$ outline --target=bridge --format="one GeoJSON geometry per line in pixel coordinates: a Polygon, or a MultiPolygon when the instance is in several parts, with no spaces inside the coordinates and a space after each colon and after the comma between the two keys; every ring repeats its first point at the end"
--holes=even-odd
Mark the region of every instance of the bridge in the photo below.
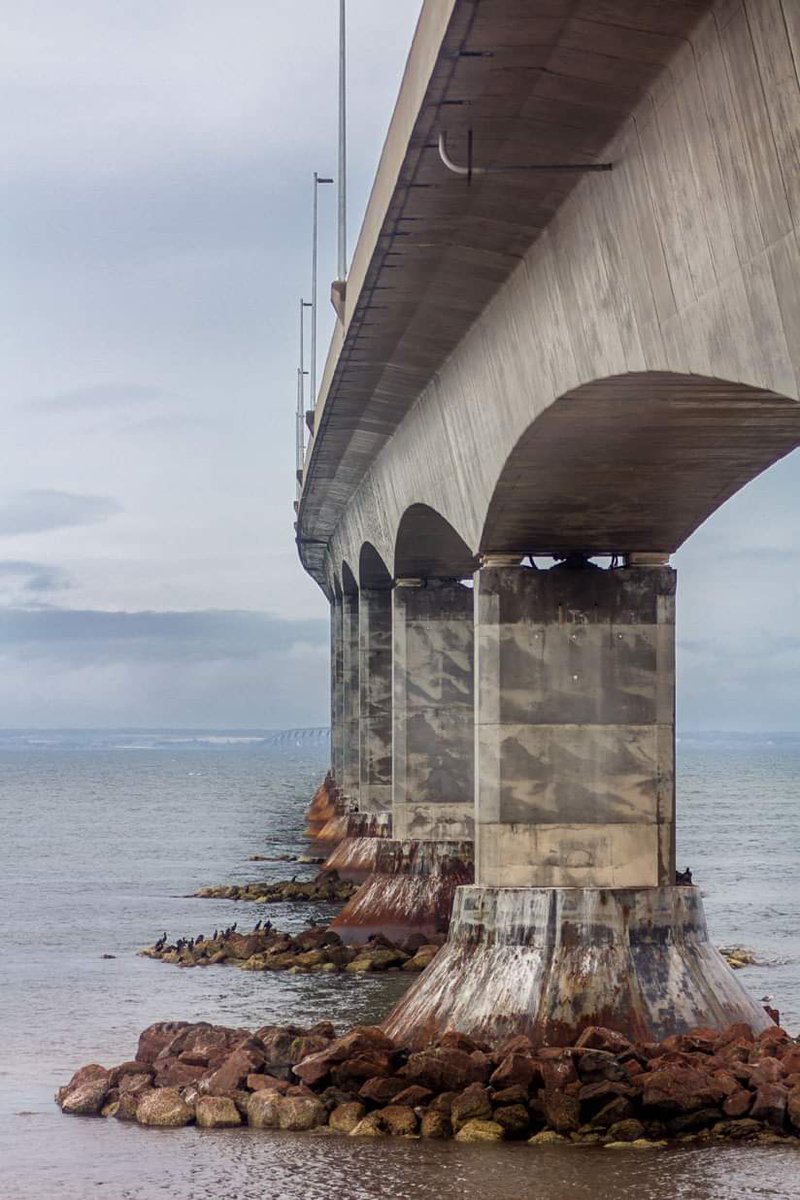
{"type": "Polygon", "coordinates": [[[765,1019],[708,946],[699,891],[675,884],[674,655],[676,575],[669,557],[729,496],[800,444],[800,8],[791,0],[425,0],[346,286],[336,288],[337,321],[313,415],[296,517],[300,558],[331,603],[332,775],[341,811],[392,812],[395,871],[428,872],[435,891],[457,858],[476,882],[457,890],[447,950],[390,1019],[390,1029],[525,1027],[541,1039],[596,1019],[643,1034],[743,1018],[757,1025],[765,1019]]]}

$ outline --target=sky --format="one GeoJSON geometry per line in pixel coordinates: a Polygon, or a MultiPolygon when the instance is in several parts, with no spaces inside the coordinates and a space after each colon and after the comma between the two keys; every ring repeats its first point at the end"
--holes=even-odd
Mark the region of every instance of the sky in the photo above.
{"type": "MultiPolygon", "coordinates": [[[[0,238],[0,407],[4,430],[0,484],[0,727],[288,727],[324,724],[328,720],[327,603],[297,562],[293,539],[295,379],[298,299],[309,294],[312,172],[336,173],[337,2],[329,0],[30,0],[6,8],[0,54],[0,154],[6,167],[0,238]]],[[[679,553],[679,723],[686,729],[800,730],[800,461],[795,454],[754,482],[707,522],[679,553]]],[[[421,0],[349,0],[349,244],[355,241],[421,0]]],[[[335,193],[320,191],[320,361],[333,320],[324,296],[335,273],[335,193]]]]}

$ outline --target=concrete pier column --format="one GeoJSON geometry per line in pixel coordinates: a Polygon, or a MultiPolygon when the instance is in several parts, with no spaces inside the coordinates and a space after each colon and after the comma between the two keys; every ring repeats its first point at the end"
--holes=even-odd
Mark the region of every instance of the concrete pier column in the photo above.
{"type": "Polygon", "coordinates": [[[363,942],[373,933],[382,932],[399,941],[412,934],[441,935],[447,931],[456,887],[473,880],[474,779],[473,590],[455,582],[400,580],[393,591],[392,816],[394,835],[377,846],[374,871],[332,924],[344,941],[363,942]]]}
{"type": "Polygon", "coordinates": [[[359,596],[360,710],[360,769],[359,810],[363,813],[389,812],[392,804],[392,590],[361,589],[359,596]]]}
{"type": "Polygon", "coordinates": [[[331,763],[334,782],[340,786],[343,774],[344,723],[344,707],[342,605],[341,597],[335,597],[331,605],[331,637],[330,660],[331,684],[331,763]]]}
{"type": "Polygon", "coordinates": [[[635,1038],[651,1040],[699,1026],[718,1028],[739,1019],[757,1030],[768,1027],[770,1018],[746,991],[708,939],[699,888],[674,885],[674,572],[656,556],[654,563],[604,571],[589,566],[541,571],[489,560],[476,577],[476,886],[458,888],[447,943],[432,965],[389,1014],[384,1029],[403,1044],[418,1045],[450,1028],[492,1040],[524,1032],[537,1044],[568,1045],[587,1025],[607,1025],[635,1038]]]}
{"type": "Polygon", "coordinates": [[[675,704],[674,636],[675,572],[667,565],[605,571],[597,568],[539,570],[489,565],[476,573],[476,738],[477,784],[476,881],[487,886],[651,886],[674,883],[674,734],[675,704]]]}
{"type": "Polygon", "coordinates": [[[458,583],[433,581],[399,580],[393,594],[393,803],[394,837],[427,840],[472,839],[474,827],[474,714],[473,664],[474,619],[472,590],[458,583]]]}
{"type": "Polygon", "coordinates": [[[341,789],[346,810],[358,807],[360,780],[360,700],[359,677],[359,599],[357,591],[345,593],[342,598],[342,653],[343,709],[342,726],[343,732],[341,789]]]}

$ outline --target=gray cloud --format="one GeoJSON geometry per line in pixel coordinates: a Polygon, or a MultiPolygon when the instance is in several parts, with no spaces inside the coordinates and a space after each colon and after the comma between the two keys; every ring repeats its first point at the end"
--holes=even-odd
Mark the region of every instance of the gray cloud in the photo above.
{"type": "Polygon", "coordinates": [[[88,525],[103,522],[122,511],[122,507],[113,497],[85,495],[48,489],[17,491],[0,500],[0,536],[10,536],[51,531],[68,527],[88,525]]]}
{"type": "Polygon", "coordinates": [[[12,602],[41,603],[41,596],[64,590],[69,586],[70,580],[68,573],[61,567],[54,565],[27,561],[7,560],[0,560],[0,595],[8,589],[11,593],[12,602]]]}
{"type": "Polygon", "coordinates": [[[21,404],[25,409],[57,414],[67,414],[135,408],[165,400],[165,393],[161,388],[136,384],[116,383],[105,383],[73,389],[49,396],[36,397],[21,404]]]}

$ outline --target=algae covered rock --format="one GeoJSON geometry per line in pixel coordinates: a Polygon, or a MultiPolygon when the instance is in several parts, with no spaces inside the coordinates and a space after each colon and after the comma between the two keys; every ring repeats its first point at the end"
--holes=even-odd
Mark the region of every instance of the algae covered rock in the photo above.
{"type": "Polygon", "coordinates": [[[503,1140],[505,1132],[502,1126],[494,1121],[488,1120],[471,1119],[464,1124],[455,1135],[455,1141],[467,1143],[490,1142],[498,1142],[503,1140]]]}
{"type": "Polygon", "coordinates": [[[329,1126],[338,1133],[350,1134],[364,1117],[366,1112],[365,1106],[359,1102],[345,1102],[336,1106],[329,1115],[329,1126]]]}
{"type": "Polygon", "coordinates": [[[283,1096],[278,1099],[278,1124],[280,1129],[290,1131],[305,1131],[326,1123],[327,1117],[325,1107],[320,1100],[312,1096],[283,1096]]]}
{"type": "Polygon", "coordinates": [[[198,1126],[205,1128],[222,1128],[235,1127],[241,1124],[241,1116],[235,1103],[231,1098],[218,1096],[205,1096],[198,1099],[195,1108],[195,1119],[198,1126]]]}
{"type": "Polygon", "coordinates": [[[136,1109],[136,1120],[140,1125],[167,1128],[180,1128],[194,1121],[194,1113],[176,1089],[167,1087],[156,1089],[142,1096],[136,1109]]]}

